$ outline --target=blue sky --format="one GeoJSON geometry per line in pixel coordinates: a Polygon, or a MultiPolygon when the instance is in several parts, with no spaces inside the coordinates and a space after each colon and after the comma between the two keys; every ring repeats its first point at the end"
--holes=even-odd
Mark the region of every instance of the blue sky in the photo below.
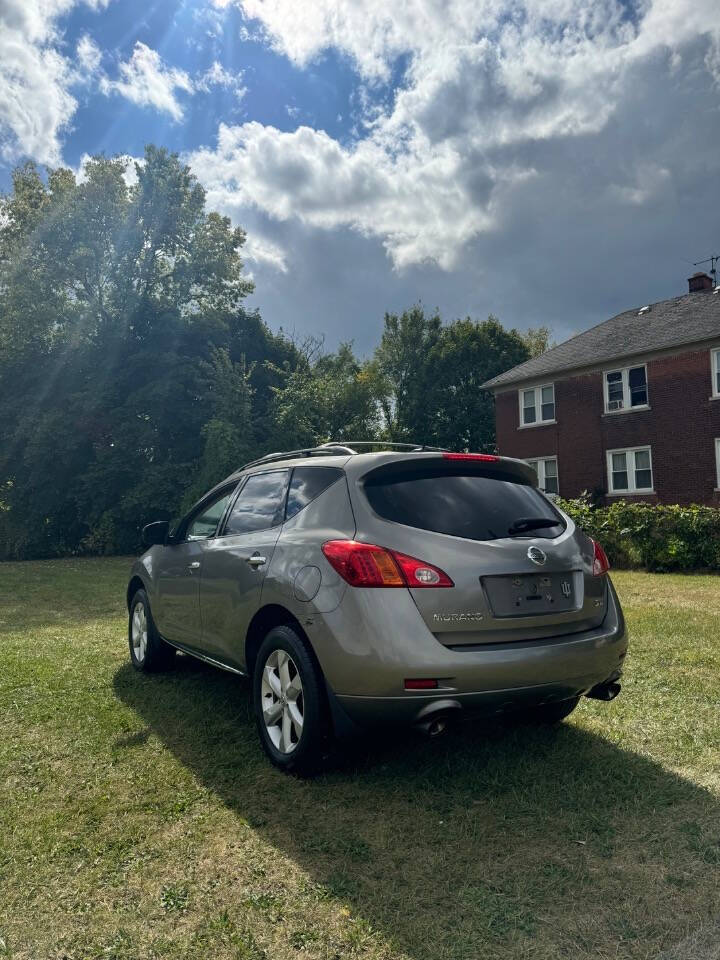
{"type": "Polygon", "coordinates": [[[83,34],[89,36],[103,52],[103,64],[110,74],[114,64],[129,60],[138,41],[158,52],[165,62],[194,76],[203,75],[217,63],[229,73],[239,77],[244,93],[240,99],[232,88],[219,85],[178,98],[184,111],[182,123],[156,110],[134,108],[118,95],[107,97],[94,86],[87,89],[72,122],[74,128],[65,139],[63,158],[74,166],[85,153],[98,151],[141,155],[145,142],[157,142],[182,153],[214,139],[220,121],[237,122],[251,118],[284,130],[294,130],[301,121],[324,129],[337,138],[346,138],[352,125],[354,76],[348,59],[328,51],[310,69],[300,69],[262,43],[244,35],[249,26],[237,8],[231,7],[221,13],[188,0],[145,3],[140,0],[125,0],[109,4],[102,14],[83,5],[76,6],[64,22],[66,41],[71,48],[83,34]]]}
{"type": "Polygon", "coordinates": [[[85,155],[101,152],[139,157],[149,141],[178,150],[208,191],[208,202],[247,229],[246,262],[257,284],[252,300],[272,327],[325,336],[329,345],[351,338],[361,353],[371,350],[381,331],[383,313],[421,301],[446,317],[498,315],[508,326],[550,326],[558,340],[629,307],[684,292],[693,261],[720,250],[713,186],[720,172],[720,37],[715,0],[649,0],[629,6],[615,0],[418,0],[393,5],[384,0],[163,0],[0,0],[0,188],[7,190],[13,165],[29,157],[41,164],[80,166],[85,155]]]}

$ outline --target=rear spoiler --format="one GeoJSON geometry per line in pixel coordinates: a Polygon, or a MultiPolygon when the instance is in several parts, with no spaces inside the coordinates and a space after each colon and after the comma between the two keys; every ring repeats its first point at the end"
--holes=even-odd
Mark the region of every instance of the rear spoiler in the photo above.
{"type": "Polygon", "coordinates": [[[362,477],[363,482],[378,480],[388,477],[411,474],[416,475],[430,471],[435,475],[477,475],[502,480],[536,486],[537,482],[536,472],[528,464],[521,460],[488,454],[440,452],[416,452],[409,456],[400,458],[396,456],[368,470],[362,477]]]}

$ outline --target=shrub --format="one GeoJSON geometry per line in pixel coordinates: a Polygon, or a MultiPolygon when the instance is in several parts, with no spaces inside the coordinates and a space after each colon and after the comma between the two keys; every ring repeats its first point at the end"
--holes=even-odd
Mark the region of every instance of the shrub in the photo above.
{"type": "Polygon", "coordinates": [[[720,571],[720,509],[703,506],[654,505],[643,503],[632,503],[620,500],[608,506],[597,506],[585,495],[573,500],[558,500],[559,506],[572,517],[585,532],[602,543],[612,564],[617,567],[640,568],[657,572],[708,570],[720,571]]]}

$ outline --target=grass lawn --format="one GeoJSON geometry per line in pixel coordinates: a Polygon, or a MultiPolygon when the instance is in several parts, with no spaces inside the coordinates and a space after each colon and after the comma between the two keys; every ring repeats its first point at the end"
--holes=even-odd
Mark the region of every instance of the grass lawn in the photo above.
{"type": "Polygon", "coordinates": [[[334,958],[441,960],[653,958],[720,914],[720,577],[615,574],[633,638],[622,696],[610,705],[585,701],[562,728],[550,731],[473,721],[439,742],[403,737],[357,747],[341,767],[310,783],[289,778],[269,767],[255,737],[246,682],[182,657],[168,675],[145,677],[133,672],[128,663],[124,598],[128,559],[102,559],[0,565],[0,956],[38,960],[177,958],[183,960],[334,958]]]}

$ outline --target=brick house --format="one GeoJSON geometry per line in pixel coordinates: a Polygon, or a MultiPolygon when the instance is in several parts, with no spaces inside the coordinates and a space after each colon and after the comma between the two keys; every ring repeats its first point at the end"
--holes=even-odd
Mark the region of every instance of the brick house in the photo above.
{"type": "Polygon", "coordinates": [[[571,499],[585,490],[607,503],[617,497],[660,503],[720,505],[720,291],[706,274],[695,274],[689,281],[689,294],[626,311],[495,377],[482,386],[495,394],[498,452],[527,461],[537,470],[539,487],[571,499]]]}

